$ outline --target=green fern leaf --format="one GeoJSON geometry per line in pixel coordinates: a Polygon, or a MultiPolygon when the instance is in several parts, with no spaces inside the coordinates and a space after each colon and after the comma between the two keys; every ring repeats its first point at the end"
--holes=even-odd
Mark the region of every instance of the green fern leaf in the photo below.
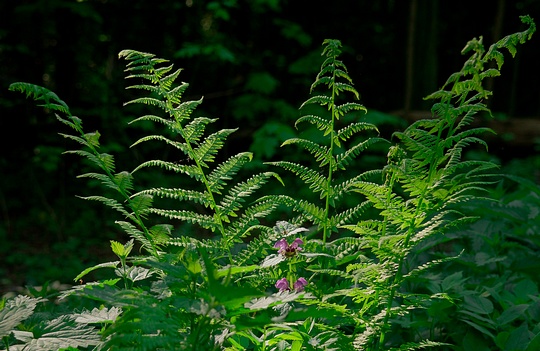
{"type": "Polygon", "coordinates": [[[210,190],[216,194],[220,194],[224,187],[227,183],[238,171],[244,165],[252,160],[253,154],[249,152],[244,152],[233,156],[217,166],[207,177],[210,190]]]}
{"type": "Polygon", "coordinates": [[[166,161],[158,160],[151,160],[142,163],[134,169],[132,173],[136,172],[143,168],[150,167],[159,167],[177,173],[182,173],[187,175],[198,180],[202,180],[203,174],[199,168],[195,165],[185,165],[166,161]]]}
{"type": "Polygon", "coordinates": [[[316,161],[321,163],[318,166],[322,167],[330,163],[331,156],[329,153],[329,148],[325,146],[317,144],[317,143],[310,140],[299,138],[291,138],[283,142],[282,146],[293,144],[296,144],[308,151],[314,156],[316,161]]]}
{"type": "Polygon", "coordinates": [[[133,219],[132,215],[126,211],[126,210],[123,205],[119,202],[117,200],[101,196],[88,196],[84,197],[78,197],[85,200],[96,201],[100,202],[108,206],[122,214],[125,218],[128,218],[133,219]]]}
{"type": "Polygon", "coordinates": [[[270,171],[265,173],[261,173],[253,176],[244,182],[239,183],[230,189],[227,195],[220,201],[220,206],[222,213],[228,216],[237,216],[236,212],[241,208],[240,203],[245,201],[245,198],[250,196],[264,185],[270,177],[274,177],[278,175],[270,171]]]}
{"type": "Polygon", "coordinates": [[[323,118],[319,116],[313,115],[306,115],[297,119],[295,123],[295,128],[298,128],[298,125],[303,122],[307,122],[312,124],[313,125],[314,125],[320,130],[324,132],[324,135],[328,135],[332,130],[331,131],[331,126],[326,119],[323,118]]]}
{"type": "Polygon", "coordinates": [[[279,161],[275,162],[269,162],[266,164],[278,166],[295,174],[303,181],[308,185],[310,185],[310,189],[313,189],[314,192],[320,192],[325,190],[326,186],[325,177],[318,172],[309,168],[292,162],[284,161],[279,161]]]}
{"type": "Polygon", "coordinates": [[[153,200],[153,196],[149,194],[138,194],[136,195],[131,197],[131,200],[129,205],[132,210],[139,215],[144,217],[152,206],[153,200]]]}
{"type": "Polygon", "coordinates": [[[208,164],[213,162],[215,157],[219,150],[223,147],[225,139],[231,134],[238,129],[224,129],[207,136],[205,139],[197,148],[193,149],[193,153],[192,157],[196,162],[200,163],[202,167],[208,167],[208,164]]]}
{"type": "Polygon", "coordinates": [[[20,82],[12,83],[9,87],[9,91],[18,91],[26,94],[26,97],[30,97],[37,101],[43,101],[43,105],[39,105],[48,109],[61,112],[67,115],[71,115],[69,108],[66,103],[59,98],[55,93],[43,87],[37,85],[26,83],[20,82]]]}
{"type": "Polygon", "coordinates": [[[312,104],[316,104],[322,106],[327,106],[329,111],[330,110],[332,102],[333,102],[331,97],[322,95],[318,95],[312,97],[307,100],[301,105],[301,109],[307,105],[312,104]]]}
{"type": "Polygon", "coordinates": [[[153,244],[149,239],[145,233],[137,228],[132,224],[128,222],[122,221],[116,221],[116,225],[117,224],[132,238],[141,244],[142,249],[146,250],[147,252],[152,253],[156,250],[153,244]]]}
{"type": "Polygon", "coordinates": [[[149,212],[171,219],[176,220],[186,221],[190,223],[197,224],[206,229],[209,229],[213,232],[217,232],[220,230],[220,226],[213,216],[206,215],[197,213],[197,212],[185,210],[169,210],[153,208],[149,212]]]}
{"type": "Polygon", "coordinates": [[[347,150],[342,154],[338,154],[336,157],[336,167],[341,168],[339,169],[345,170],[347,165],[364,151],[372,145],[379,142],[388,142],[382,138],[370,138],[355,145],[347,150]]]}
{"type": "Polygon", "coordinates": [[[190,201],[195,203],[199,203],[203,205],[208,208],[210,208],[213,206],[213,202],[212,198],[208,192],[202,192],[194,190],[175,188],[154,188],[150,189],[143,190],[136,194],[137,196],[142,195],[156,196],[162,198],[174,199],[180,201],[190,201]]]}

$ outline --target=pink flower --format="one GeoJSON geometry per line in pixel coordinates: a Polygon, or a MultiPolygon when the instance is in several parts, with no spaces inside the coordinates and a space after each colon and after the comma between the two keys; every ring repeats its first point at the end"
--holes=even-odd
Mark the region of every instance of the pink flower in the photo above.
{"type": "Polygon", "coordinates": [[[293,242],[293,243],[289,245],[285,238],[278,240],[274,246],[275,248],[279,248],[278,252],[282,255],[286,257],[291,257],[295,255],[297,251],[301,251],[303,249],[302,248],[298,246],[303,244],[303,242],[300,238],[296,238],[293,242]]]}
{"type": "Polygon", "coordinates": [[[284,291],[289,290],[289,284],[287,280],[287,278],[282,278],[276,282],[275,287],[279,289],[280,291],[284,291]]]}
{"type": "Polygon", "coordinates": [[[308,283],[306,279],[302,277],[301,277],[294,283],[293,287],[295,291],[300,292],[304,290],[305,286],[307,286],[308,283]]]}
{"type": "MultiPolygon", "coordinates": [[[[297,292],[302,292],[307,285],[308,283],[306,279],[302,277],[300,277],[293,285],[293,289],[297,292]]],[[[282,278],[276,282],[275,287],[279,289],[280,293],[282,291],[289,291],[290,289],[289,283],[287,279],[288,278],[282,278]]]]}

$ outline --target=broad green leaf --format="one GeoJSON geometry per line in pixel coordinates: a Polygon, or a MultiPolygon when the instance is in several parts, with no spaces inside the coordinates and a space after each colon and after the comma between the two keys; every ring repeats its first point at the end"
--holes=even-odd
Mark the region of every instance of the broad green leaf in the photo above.
{"type": "Polygon", "coordinates": [[[501,314],[496,320],[499,326],[503,326],[508,324],[516,319],[524,316],[525,311],[529,308],[529,304],[521,304],[519,305],[514,305],[504,310],[501,314]]]}
{"type": "Polygon", "coordinates": [[[488,314],[492,313],[494,308],[492,302],[488,299],[482,296],[478,295],[468,295],[464,297],[464,308],[476,313],[483,314],[488,314]]]}

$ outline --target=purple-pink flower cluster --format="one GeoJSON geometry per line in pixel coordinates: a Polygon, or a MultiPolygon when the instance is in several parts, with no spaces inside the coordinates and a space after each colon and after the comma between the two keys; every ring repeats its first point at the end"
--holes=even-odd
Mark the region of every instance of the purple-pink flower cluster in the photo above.
{"type": "Polygon", "coordinates": [[[274,246],[275,248],[279,248],[278,253],[288,258],[293,256],[298,252],[296,251],[301,251],[302,249],[299,245],[303,245],[303,241],[299,238],[297,238],[289,245],[286,239],[283,238],[276,242],[274,246]]]}
{"type": "MultiPolygon", "coordinates": [[[[303,291],[305,287],[308,283],[306,279],[302,277],[300,277],[293,285],[293,290],[297,292],[299,292],[303,291]]],[[[283,278],[279,280],[278,280],[275,285],[280,291],[290,291],[291,289],[288,282],[287,278],[283,278]]]]}

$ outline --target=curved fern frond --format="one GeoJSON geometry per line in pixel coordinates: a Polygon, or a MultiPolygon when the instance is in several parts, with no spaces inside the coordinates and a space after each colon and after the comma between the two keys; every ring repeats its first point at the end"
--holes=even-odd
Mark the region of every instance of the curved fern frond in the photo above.
{"type": "Polygon", "coordinates": [[[202,228],[209,229],[213,232],[219,231],[221,229],[219,225],[215,220],[213,216],[206,215],[198,213],[194,211],[182,210],[168,210],[164,209],[152,208],[150,212],[170,219],[184,221],[191,223],[200,225],[202,228]]]}
{"type": "Polygon", "coordinates": [[[376,126],[370,123],[362,122],[349,123],[346,127],[345,127],[337,131],[337,137],[341,140],[346,141],[353,136],[361,132],[368,131],[373,131],[379,134],[379,132],[376,126]]]}
{"type": "Polygon", "coordinates": [[[119,203],[117,200],[109,198],[102,196],[84,196],[86,197],[79,196],[79,198],[86,200],[97,201],[102,203],[108,206],[122,214],[125,218],[133,219],[133,216],[127,211],[126,210],[123,204],[119,203]]]}
{"type": "MultiPolygon", "coordinates": [[[[182,101],[182,96],[188,87],[187,83],[175,84],[182,70],[176,70],[165,60],[156,59],[154,55],[130,50],[120,52],[120,57],[125,57],[128,61],[129,78],[142,78],[153,88],[149,88],[143,84],[132,85],[131,88],[142,90],[146,95],[132,100],[127,103],[140,103],[156,107],[166,113],[167,117],[148,115],[135,119],[163,124],[173,132],[173,136],[154,135],[144,136],[131,146],[154,140],[163,142],[181,151],[188,158],[184,164],[160,160],[145,161],[134,170],[138,171],[146,167],[158,167],[188,176],[198,183],[187,189],[182,186],[169,188],[157,187],[141,191],[137,194],[202,204],[207,210],[207,214],[199,214],[194,211],[170,209],[149,208],[149,212],[174,220],[179,220],[198,225],[222,236],[221,240],[228,244],[238,241],[250,227],[258,225],[258,218],[268,213],[268,208],[275,208],[276,204],[267,208],[256,206],[244,208],[246,200],[272,176],[279,179],[276,175],[270,172],[255,175],[242,182],[233,181],[234,177],[244,165],[251,161],[252,157],[251,153],[239,153],[220,163],[215,162],[226,140],[237,129],[222,129],[212,133],[206,133],[206,127],[218,119],[205,117],[192,117],[193,111],[202,103],[202,99],[191,101],[182,101]]],[[[221,250],[232,248],[220,246],[221,250]]],[[[216,240],[215,247],[219,245],[216,240]]]]}
{"type": "Polygon", "coordinates": [[[224,129],[209,135],[206,137],[204,141],[192,150],[192,155],[190,155],[195,161],[203,167],[208,167],[208,165],[214,161],[215,156],[223,146],[226,138],[238,129],[224,129]]]}
{"type": "Polygon", "coordinates": [[[132,173],[136,172],[143,168],[150,167],[159,167],[177,173],[182,173],[188,175],[193,178],[197,180],[202,180],[203,174],[197,166],[193,165],[185,165],[172,162],[165,161],[159,160],[149,160],[151,161],[146,161],[142,163],[133,170],[132,173]]]}
{"type": "Polygon", "coordinates": [[[361,154],[361,153],[374,144],[380,142],[387,142],[386,139],[380,138],[376,138],[372,137],[362,142],[358,143],[341,154],[336,155],[336,166],[340,169],[345,170],[349,163],[361,154]]]}
{"type": "Polygon", "coordinates": [[[315,192],[320,192],[324,191],[326,186],[325,177],[317,171],[301,165],[292,162],[284,161],[277,161],[275,162],[270,162],[267,164],[278,166],[286,170],[290,171],[299,177],[303,181],[315,192]]]}
{"type": "Polygon", "coordinates": [[[221,192],[224,188],[228,181],[230,181],[235,174],[246,164],[252,160],[253,154],[249,152],[244,152],[233,156],[228,159],[217,166],[207,177],[208,182],[210,190],[217,194],[221,194],[221,192]]]}
{"type": "Polygon", "coordinates": [[[314,156],[316,161],[321,163],[319,165],[321,168],[329,163],[329,159],[332,155],[329,155],[329,147],[320,145],[310,140],[299,138],[291,138],[282,143],[281,147],[282,146],[293,144],[296,144],[308,151],[314,156]]]}
{"type": "Polygon", "coordinates": [[[194,190],[174,188],[153,188],[143,190],[133,195],[134,196],[143,195],[147,195],[156,196],[162,198],[173,199],[179,201],[188,201],[201,204],[207,208],[211,208],[213,204],[211,196],[206,192],[202,192],[194,190]]]}
{"type": "Polygon", "coordinates": [[[232,187],[229,191],[223,198],[219,204],[222,214],[229,216],[237,216],[236,212],[242,207],[240,202],[244,202],[246,198],[252,195],[255,191],[259,189],[267,182],[269,178],[278,176],[277,174],[270,172],[266,172],[264,173],[260,173],[255,175],[243,182],[241,182],[232,187]]]}
{"type": "Polygon", "coordinates": [[[20,82],[10,84],[9,89],[11,91],[16,91],[20,92],[25,93],[27,98],[30,97],[37,101],[43,101],[42,107],[55,111],[63,113],[69,116],[71,116],[68,105],[62,100],[58,96],[58,95],[46,88],[36,85],[28,83],[20,82]]]}

